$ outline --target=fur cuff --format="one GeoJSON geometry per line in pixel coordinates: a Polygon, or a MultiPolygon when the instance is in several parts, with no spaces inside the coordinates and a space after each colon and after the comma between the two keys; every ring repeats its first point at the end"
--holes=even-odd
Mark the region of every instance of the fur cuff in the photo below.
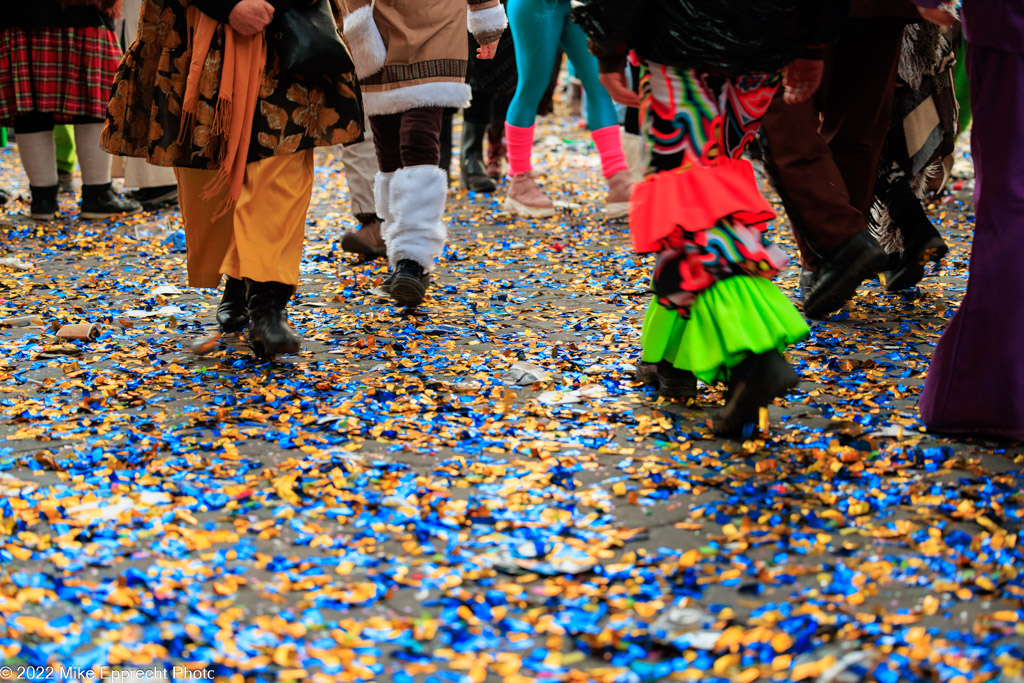
{"type": "Polygon", "coordinates": [[[365,112],[371,116],[377,116],[398,113],[421,107],[440,107],[463,108],[469,106],[471,98],[471,89],[468,84],[456,82],[428,82],[381,91],[364,88],[362,92],[365,112]]]}
{"type": "Polygon", "coordinates": [[[493,7],[477,11],[469,10],[467,17],[467,28],[481,45],[489,43],[499,38],[501,33],[509,26],[504,8],[500,4],[493,7]]]}
{"type": "Polygon", "coordinates": [[[387,52],[381,34],[373,19],[373,9],[369,6],[364,6],[356,10],[344,18],[343,34],[351,50],[356,71],[357,78],[361,79],[366,78],[380,71],[385,65],[387,52]]]}

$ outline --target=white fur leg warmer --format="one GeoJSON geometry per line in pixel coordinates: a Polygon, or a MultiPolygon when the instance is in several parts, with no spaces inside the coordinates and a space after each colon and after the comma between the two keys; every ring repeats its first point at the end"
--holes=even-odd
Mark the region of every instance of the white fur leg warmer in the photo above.
{"type": "Polygon", "coordinates": [[[433,165],[422,165],[399,169],[395,172],[390,184],[390,206],[394,219],[392,227],[385,232],[390,266],[395,267],[400,260],[409,259],[419,263],[427,273],[434,269],[434,260],[441,255],[446,242],[447,232],[443,221],[447,192],[447,180],[443,170],[433,165]]]}

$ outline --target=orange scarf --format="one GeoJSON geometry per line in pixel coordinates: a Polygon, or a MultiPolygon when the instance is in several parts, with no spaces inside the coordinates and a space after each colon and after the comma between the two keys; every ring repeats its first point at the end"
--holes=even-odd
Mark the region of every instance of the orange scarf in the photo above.
{"type": "MultiPolygon", "coordinates": [[[[225,41],[216,108],[209,135],[223,138],[223,144],[218,145],[219,163],[215,177],[204,188],[203,199],[210,200],[227,188],[229,193],[214,218],[222,217],[237,201],[241,194],[253,123],[267,52],[263,31],[251,36],[242,36],[229,25],[224,24],[225,41]]],[[[189,6],[187,18],[192,51],[183,104],[183,117],[179,141],[184,141],[194,134],[202,78],[212,40],[220,22],[199,11],[195,6],[189,6]]]]}

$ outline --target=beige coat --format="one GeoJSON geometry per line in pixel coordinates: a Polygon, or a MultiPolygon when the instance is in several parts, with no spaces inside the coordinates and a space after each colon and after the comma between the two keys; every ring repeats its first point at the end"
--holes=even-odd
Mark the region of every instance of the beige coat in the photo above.
{"type": "Polygon", "coordinates": [[[465,107],[470,103],[471,91],[465,81],[469,48],[467,27],[480,45],[496,41],[508,25],[500,0],[436,0],[345,0],[344,33],[352,51],[363,94],[365,109],[369,115],[384,115],[428,106],[465,107]]]}

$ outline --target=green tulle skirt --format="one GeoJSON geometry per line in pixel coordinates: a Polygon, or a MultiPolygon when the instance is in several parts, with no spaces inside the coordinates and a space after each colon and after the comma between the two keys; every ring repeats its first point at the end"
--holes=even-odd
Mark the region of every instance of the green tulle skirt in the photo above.
{"type": "Polygon", "coordinates": [[[698,296],[691,308],[691,316],[688,320],[653,300],[646,314],[642,334],[643,362],[670,361],[675,367],[690,371],[706,383],[728,380],[729,371],[750,355],[761,353],[774,349],[781,351],[787,346],[803,339],[809,334],[809,328],[802,315],[778,288],[766,277],[734,276],[718,282],[698,296]]]}

